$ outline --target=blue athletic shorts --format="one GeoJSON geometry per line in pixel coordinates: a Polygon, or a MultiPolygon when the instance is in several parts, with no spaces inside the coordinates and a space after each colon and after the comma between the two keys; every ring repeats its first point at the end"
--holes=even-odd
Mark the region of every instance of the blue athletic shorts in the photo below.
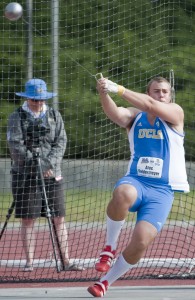
{"type": "Polygon", "coordinates": [[[128,184],[133,186],[136,188],[138,196],[133,206],[128,210],[131,212],[137,212],[137,218],[136,223],[142,220],[148,222],[154,226],[155,226],[158,232],[161,230],[168,216],[171,209],[174,198],[174,193],[171,188],[163,186],[157,185],[151,185],[139,180],[139,181],[133,177],[125,176],[118,180],[114,187],[114,189],[123,184],[128,184]]]}

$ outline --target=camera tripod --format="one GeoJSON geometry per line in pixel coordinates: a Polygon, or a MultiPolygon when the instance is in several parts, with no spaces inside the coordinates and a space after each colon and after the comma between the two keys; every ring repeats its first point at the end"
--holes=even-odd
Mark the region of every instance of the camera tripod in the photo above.
{"type": "MultiPolygon", "coordinates": [[[[57,272],[59,272],[64,269],[64,265],[62,252],[61,251],[60,244],[54,220],[51,214],[51,211],[49,207],[48,202],[46,191],[44,178],[40,160],[40,148],[38,147],[34,147],[36,148],[32,148],[32,161],[33,167],[35,167],[36,172],[36,176],[37,186],[41,188],[41,192],[42,196],[45,206],[45,212],[49,227],[50,235],[52,243],[53,250],[56,266],[57,272]],[[61,265],[58,264],[57,249],[60,259],[61,265]],[[57,244],[57,248],[56,250],[56,246],[57,244]]],[[[15,207],[15,202],[14,199],[10,207],[6,216],[6,220],[0,234],[0,241],[6,228],[9,220],[12,214],[15,207]]]]}

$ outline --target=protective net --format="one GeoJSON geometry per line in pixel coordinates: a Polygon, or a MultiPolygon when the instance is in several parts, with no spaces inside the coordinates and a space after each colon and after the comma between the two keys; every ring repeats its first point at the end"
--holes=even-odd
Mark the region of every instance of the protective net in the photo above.
{"type": "MultiPolygon", "coordinates": [[[[1,138],[0,143],[0,227],[1,231],[0,242],[0,282],[73,281],[93,280],[100,277],[93,267],[104,245],[105,239],[105,213],[115,182],[125,174],[130,156],[126,131],[113,124],[103,113],[96,90],[96,74],[101,73],[112,81],[139,92],[145,92],[147,83],[152,77],[160,75],[171,81],[176,93],[176,102],[183,107],[185,114],[185,146],[188,178],[191,188],[189,195],[176,193],[174,204],[166,224],[137,266],[122,277],[123,279],[154,278],[194,278],[195,252],[195,198],[194,194],[195,178],[195,152],[194,141],[195,93],[194,89],[195,81],[194,75],[195,65],[195,0],[125,0],[121,1],[85,0],[69,1],[45,0],[19,1],[23,8],[23,16],[16,21],[5,18],[4,13],[7,2],[1,0],[0,7],[1,14],[0,23],[1,74],[0,123],[1,138]],[[47,82],[48,90],[58,94],[47,103],[60,111],[64,122],[68,141],[63,159],[62,170],[64,180],[66,212],[65,218],[68,234],[68,250],[71,264],[76,264],[86,269],[82,271],[61,271],[59,244],[62,237],[56,240],[52,217],[38,217],[34,225],[34,235],[29,231],[29,242],[35,247],[33,258],[33,270],[25,273],[26,257],[22,240],[20,219],[15,218],[15,207],[11,191],[11,178],[10,173],[11,161],[6,134],[9,115],[17,108],[23,104],[24,99],[14,93],[24,91],[25,82],[31,78],[40,78],[47,82]]],[[[131,236],[135,223],[136,216],[131,213],[124,226],[118,242],[117,255],[126,246],[131,236]]],[[[116,104],[127,107],[127,103],[118,96],[114,96],[116,104]]],[[[24,189],[19,196],[23,199],[24,189]]]]}

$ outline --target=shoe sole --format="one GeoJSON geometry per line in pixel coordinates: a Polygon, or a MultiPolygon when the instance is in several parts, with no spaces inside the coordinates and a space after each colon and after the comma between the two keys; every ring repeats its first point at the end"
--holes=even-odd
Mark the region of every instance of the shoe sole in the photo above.
{"type": "Polygon", "coordinates": [[[89,287],[87,290],[89,293],[95,297],[103,297],[103,296],[99,294],[98,296],[97,294],[94,290],[94,287],[89,287]]]}
{"type": "Polygon", "coordinates": [[[24,267],[23,272],[32,272],[33,271],[33,267],[27,267],[29,268],[25,268],[24,267]]]}

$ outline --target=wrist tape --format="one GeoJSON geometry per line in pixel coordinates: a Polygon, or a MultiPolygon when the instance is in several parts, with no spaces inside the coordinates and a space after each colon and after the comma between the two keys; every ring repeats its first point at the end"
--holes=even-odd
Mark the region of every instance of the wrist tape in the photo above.
{"type": "Polygon", "coordinates": [[[123,95],[125,91],[125,87],[124,86],[118,85],[118,94],[119,96],[123,96],[123,95]]]}

